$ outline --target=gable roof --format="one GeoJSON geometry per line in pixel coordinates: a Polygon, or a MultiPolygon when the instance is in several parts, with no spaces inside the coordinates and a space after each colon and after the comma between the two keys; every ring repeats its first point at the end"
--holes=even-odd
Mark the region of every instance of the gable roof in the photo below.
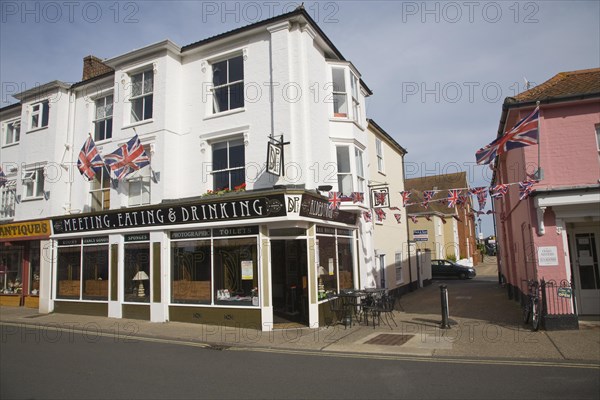
{"type": "Polygon", "coordinates": [[[420,203],[423,199],[422,192],[426,190],[440,190],[432,198],[432,200],[438,200],[447,198],[448,190],[458,188],[468,188],[466,172],[454,173],[408,179],[405,180],[405,190],[410,190],[412,193],[408,203],[419,203],[414,205],[407,206],[407,214],[432,214],[437,213],[445,215],[455,215],[455,208],[448,208],[445,203],[438,201],[430,203],[428,209],[421,206],[420,203]]]}
{"type": "Polygon", "coordinates": [[[510,97],[505,100],[506,103],[519,103],[554,100],[585,96],[596,95],[600,96],[600,68],[588,69],[564,72],[560,72],[550,79],[545,82],[526,91],[514,97],[510,97]]]}

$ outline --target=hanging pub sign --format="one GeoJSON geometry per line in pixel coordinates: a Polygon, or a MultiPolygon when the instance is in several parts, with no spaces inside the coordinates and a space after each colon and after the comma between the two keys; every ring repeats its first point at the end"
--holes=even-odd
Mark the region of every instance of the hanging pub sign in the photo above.
{"type": "Polygon", "coordinates": [[[373,208],[386,208],[390,207],[389,187],[380,187],[371,189],[371,204],[373,208]]]}
{"type": "Polygon", "coordinates": [[[267,149],[267,172],[277,176],[281,176],[282,174],[283,150],[282,146],[273,142],[269,142],[267,149]]]}

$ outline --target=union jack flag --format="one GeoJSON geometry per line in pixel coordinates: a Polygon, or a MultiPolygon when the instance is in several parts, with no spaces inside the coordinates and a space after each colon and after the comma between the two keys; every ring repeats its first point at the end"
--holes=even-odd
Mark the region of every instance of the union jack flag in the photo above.
{"type": "Polygon", "coordinates": [[[128,175],[150,164],[150,160],[145,151],[136,133],[127,143],[122,145],[112,153],[105,155],[105,163],[114,173],[117,180],[121,181],[128,175]]]}
{"type": "Polygon", "coordinates": [[[490,194],[492,198],[502,198],[507,194],[508,190],[508,185],[506,184],[499,184],[495,186],[490,190],[490,194]]]}
{"type": "Polygon", "coordinates": [[[401,196],[402,196],[403,206],[403,207],[407,207],[406,206],[411,195],[411,192],[409,191],[404,191],[400,192],[401,196]]]}
{"type": "Polygon", "coordinates": [[[418,223],[418,218],[416,216],[412,215],[410,216],[409,216],[413,223],[416,223],[414,224],[418,223]]]}
{"type": "Polygon", "coordinates": [[[399,223],[400,225],[401,221],[401,214],[395,213],[394,216],[398,224],[399,223]]]}
{"type": "Polygon", "coordinates": [[[3,171],[1,167],[0,168],[0,188],[4,186],[6,184],[7,180],[7,178],[3,171]]]}
{"type": "Polygon", "coordinates": [[[519,182],[519,188],[520,186],[519,195],[519,200],[523,200],[529,197],[532,192],[534,191],[533,186],[538,181],[534,180],[528,180],[523,182],[519,182]]]}
{"type": "Polygon", "coordinates": [[[372,221],[372,217],[370,212],[366,211],[363,212],[363,217],[365,221],[366,222],[370,222],[372,221]]]}
{"type": "Polygon", "coordinates": [[[383,221],[385,218],[386,220],[386,214],[384,210],[380,208],[378,209],[375,210],[375,211],[377,218],[378,221],[383,221]]]}
{"type": "Polygon", "coordinates": [[[352,192],[351,194],[352,202],[355,203],[363,203],[364,201],[364,193],[362,192],[352,192]]]}
{"type": "Polygon", "coordinates": [[[338,192],[329,192],[329,208],[332,209],[339,209],[341,202],[340,193],[338,192]]]}
{"type": "Polygon", "coordinates": [[[487,191],[485,187],[475,187],[470,190],[470,193],[476,195],[478,200],[480,210],[484,208],[486,204],[487,198],[487,191]]]}
{"type": "Polygon", "coordinates": [[[457,205],[462,207],[466,204],[467,200],[467,194],[459,194],[458,200],[457,201],[457,205]]]}
{"type": "Polygon", "coordinates": [[[448,208],[454,208],[458,202],[461,191],[462,190],[456,189],[450,189],[448,193],[447,201],[448,205],[447,203],[448,208]]]}
{"type": "Polygon", "coordinates": [[[539,129],[538,131],[539,111],[539,106],[533,112],[518,122],[510,131],[506,132],[501,136],[486,146],[476,152],[476,158],[477,164],[489,164],[495,157],[515,148],[536,144],[538,143],[539,129]]]}
{"type": "Polygon", "coordinates": [[[96,173],[100,173],[105,166],[104,162],[97,149],[91,136],[89,136],[80,151],[77,163],[77,166],[81,174],[86,177],[90,181],[94,179],[96,173]]]}

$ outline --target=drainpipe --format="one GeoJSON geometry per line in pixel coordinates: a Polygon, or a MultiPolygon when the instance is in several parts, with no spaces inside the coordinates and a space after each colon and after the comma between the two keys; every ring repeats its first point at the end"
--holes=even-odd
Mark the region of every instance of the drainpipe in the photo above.
{"type": "MultiPolygon", "coordinates": [[[[413,289],[412,268],[410,249],[411,248],[409,236],[410,237],[409,231],[410,232],[408,220],[408,216],[406,220],[407,244],[408,259],[409,273],[409,289],[412,293],[413,289]]],[[[403,188],[405,191],[404,183],[406,179],[405,176],[405,162],[404,157],[406,153],[402,157],[402,166],[403,184],[403,188]]],[[[406,207],[404,207],[406,215],[407,215],[406,207]]]]}

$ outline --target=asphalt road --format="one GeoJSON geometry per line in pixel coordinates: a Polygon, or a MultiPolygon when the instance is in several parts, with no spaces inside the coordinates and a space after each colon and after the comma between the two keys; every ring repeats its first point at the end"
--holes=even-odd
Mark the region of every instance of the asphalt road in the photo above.
{"type": "Polygon", "coordinates": [[[263,349],[209,349],[175,342],[106,336],[90,331],[85,334],[48,328],[22,328],[0,324],[0,399],[164,399],[199,398],[229,399],[234,398],[284,398],[397,399],[401,398],[486,399],[597,399],[600,389],[598,365],[525,362],[462,361],[391,357],[372,355],[297,352],[263,349]]]}

